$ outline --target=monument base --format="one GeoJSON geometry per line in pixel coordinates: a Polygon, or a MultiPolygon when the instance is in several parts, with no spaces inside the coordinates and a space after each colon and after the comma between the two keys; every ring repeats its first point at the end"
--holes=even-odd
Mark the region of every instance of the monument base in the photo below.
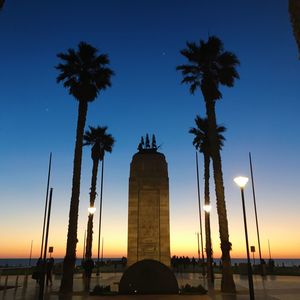
{"type": "Polygon", "coordinates": [[[155,260],[146,259],[137,262],[130,266],[124,273],[120,281],[119,290],[119,294],[178,294],[179,290],[177,280],[175,276],[171,270],[166,266],[160,262],[155,260]]]}

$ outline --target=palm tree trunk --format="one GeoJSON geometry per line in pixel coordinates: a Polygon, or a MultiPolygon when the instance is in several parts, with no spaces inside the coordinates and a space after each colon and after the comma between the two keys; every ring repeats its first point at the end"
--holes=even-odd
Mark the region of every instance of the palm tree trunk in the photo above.
{"type": "Polygon", "coordinates": [[[216,197],[218,217],[219,223],[219,231],[221,243],[222,257],[222,271],[221,292],[236,292],[235,285],[232,274],[230,256],[231,244],[229,241],[229,236],[227,215],[226,208],[224,188],[223,179],[221,157],[220,152],[217,141],[217,125],[215,111],[215,101],[213,100],[205,99],[206,109],[209,125],[208,131],[211,150],[211,154],[213,162],[213,166],[215,186],[216,197]]]}
{"type": "Polygon", "coordinates": [[[60,289],[60,292],[64,293],[68,293],[72,292],[73,288],[73,278],[74,270],[76,259],[76,246],[78,241],[77,239],[78,211],[80,191],[81,164],[82,160],[82,152],[83,136],[87,113],[88,105],[86,101],[79,101],[78,114],[77,124],[76,139],[73,166],[72,192],[70,205],[69,218],[67,241],[66,254],[63,264],[63,271],[60,289]]]}
{"type": "MultiPolygon", "coordinates": [[[[214,278],[213,279],[212,258],[211,236],[210,223],[210,213],[206,211],[205,212],[205,221],[206,243],[207,265],[207,276],[209,280],[213,282],[214,278]]],[[[209,188],[210,170],[210,158],[209,153],[204,153],[204,178],[205,182],[204,193],[204,201],[205,205],[210,205],[210,192],[209,188]]]]}
{"type": "MultiPolygon", "coordinates": [[[[92,255],[92,250],[93,230],[93,214],[89,214],[88,219],[87,232],[86,247],[86,251],[85,258],[87,259],[91,259],[92,255]]],[[[96,194],[96,189],[97,175],[98,171],[99,159],[94,159],[93,162],[92,177],[91,181],[90,196],[90,207],[93,207],[95,202],[96,194]]]]}

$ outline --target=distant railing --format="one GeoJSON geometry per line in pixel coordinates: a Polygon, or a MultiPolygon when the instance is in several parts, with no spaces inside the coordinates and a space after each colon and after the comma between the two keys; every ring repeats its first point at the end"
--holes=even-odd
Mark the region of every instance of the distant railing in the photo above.
{"type": "Polygon", "coordinates": [[[0,290],[5,290],[11,288],[17,288],[21,282],[19,280],[19,276],[23,276],[23,285],[27,284],[28,276],[32,274],[33,267],[29,266],[25,267],[1,267],[0,270],[0,290]],[[13,276],[12,275],[16,276],[16,277],[13,282],[9,284],[9,276],[13,276]]]}

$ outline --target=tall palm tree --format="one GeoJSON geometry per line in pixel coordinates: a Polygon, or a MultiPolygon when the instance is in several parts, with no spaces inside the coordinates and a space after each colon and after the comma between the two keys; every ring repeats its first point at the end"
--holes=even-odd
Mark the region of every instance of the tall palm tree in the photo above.
{"type": "Polygon", "coordinates": [[[80,193],[80,186],[82,151],[83,137],[88,105],[88,103],[94,101],[100,92],[111,85],[111,78],[113,71],[107,67],[109,60],[107,54],[102,54],[98,55],[98,50],[92,46],[84,42],[80,42],[78,46],[78,50],[70,49],[65,53],[59,53],[57,56],[63,61],[55,67],[59,72],[57,82],[63,82],[64,86],[69,92],[78,102],[78,113],[75,148],[73,164],[72,194],[70,204],[68,232],[67,240],[66,255],[63,264],[63,274],[60,289],[61,292],[71,292],[73,288],[73,276],[76,258],[77,231],[79,199],[80,193]]]}
{"type": "MultiPolygon", "coordinates": [[[[200,116],[196,116],[195,120],[196,126],[188,131],[195,136],[193,140],[193,144],[199,152],[203,153],[204,159],[204,181],[205,179],[204,188],[204,201],[205,205],[210,205],[210,191],[209,187],[210,169],[210,163],[211,153],[209,144],[208,129],[208,122],[207,118],[201,118],[200,116]]],[[[205,214],[205,218],[206,248],[208,272],[208,276],[213,282],[213,275],[212,262],[213,260],[212,253],[210,223],[210,215],[206,210],[205,214]]],[[[226,131],[226,128],[223,126],[217,126],[218,140],[218,146],[221,151],[224,144],[223,143],[225,139],[222,133],[226,131]]]]}
{"type": "MultiPolygon", "coordinates": [[[[111,134],[106,133],[107,128],[106,126],[102,127],[95,127],[89,126],[89,131],[86,131],[84,135],[84,146],[87,145],[92,146],[91,152],[91,156],[93,163],[91,183],[90,194],[90,207],[94,207],[96,196],[96,186],[98,170],[99,161],[102,161],[102,166],[105,152],[111,152],[115,141],[111,134]]],[[[93,236],[92,238],[93,228],[93,214],[89,214],[88,219],[87,233],[85,259],[91,259],[92,255],[92,242],[93,236]]],[[[101,221],[101,214],[99,217],[101,221]]]]}
{"type": "Polygon", "coordinates": [[[209,125],[208,129],[213,165],[215,186],[218,216],[219,222],[219,231],[221,243],[222,257],[222,275],[221,290],[224,292],[234,292],[236,291],[231,268],[230,256],[231,244],[229,240],[228,224],[225,200],[221,158],[220,152],[217,141],[217,125],[215,109],[215,102],[223,97],[218,86],[223,85],[230,87],[234,85],[235,79],[239,78],[236,68],[239,62],[238,58],[231,52],[224,51],[223,44],[221,40],[215,36],[211,36],[206,43],[201,39],[199,45],[193,42],[188,42],[186,49],[181,50],[181,54],[188,60],[188,64],[178,66],[176,69],[182,71],[183,76],[182,83],[190,84],[190,92],[193,94],[198,87],[201,91],[205,102],[207,116],[209,125]]]}

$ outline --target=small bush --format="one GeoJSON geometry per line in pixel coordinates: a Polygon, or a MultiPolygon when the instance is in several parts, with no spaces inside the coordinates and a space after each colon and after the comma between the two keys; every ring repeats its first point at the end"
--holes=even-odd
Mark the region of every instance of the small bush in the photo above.
{"type": "Polygon", "coordinates": [[[93,290],[90,294],[93,295],[107,295],[116,294],[112,292],[111,291],[110,285],[104,286],[96,285],[93,290]]]}
{"type": "Polygon", "coordinates": [[[180,289],[182,295],[183,294],[207,294],[207,290],[202,287],[204,286],[200,285],[199,285],[195,287],[188,284],[184,285],[186,286],[182,286],[181,291],[180,289]]]}

